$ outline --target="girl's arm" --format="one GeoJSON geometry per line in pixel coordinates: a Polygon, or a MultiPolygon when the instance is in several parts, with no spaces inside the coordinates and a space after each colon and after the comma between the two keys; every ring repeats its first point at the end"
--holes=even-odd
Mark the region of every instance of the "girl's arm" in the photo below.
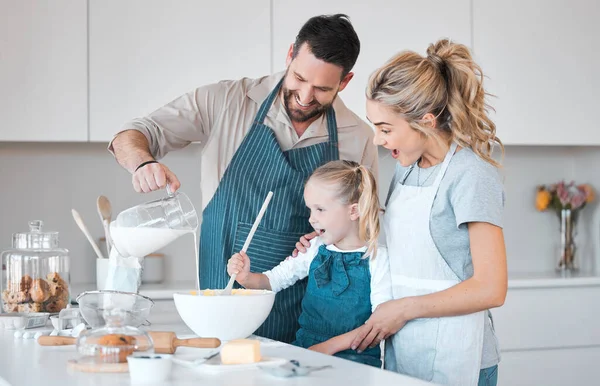
{"type": "Polygon", "coordinates": [[[361,330],[368,329],[363,325],[351,331],[341,335],[332,338],[324,342],[309,347],[309,350],[320,352],[329,355],[333,355],[337,353],[351,348],[352,343],[361,330]]]}
{"type": "Polygon", "coordinates": [[[366,324],[371,328],[360,331],[352,343],[352,348],[357,348],[361,351],[392,335],[402,328],[408,321],[418,318],[430,318],[463,315],[501,306],[504,302],[507,291],[507,275],[506,254],[503,233],[500,227],[485,222],[476,222],[468,224],[472,258],[474,269],[474,276],[446,290],[426,295],[402,298],[385,303],[378,307],[366,324]]]}
{"type": "Polygon", "coordinates": [[[308,276],[310,265],[315,256],[317,255],[319,246],[322,244],[319,237],[311,240],[311,244],[306,253],[301,253],[295,258],[290,257],[272,269],[263,273],[268,279],[272,290],[278,292],[293,285],[299,280],[301,280],[308,276]]]}
{"type": "Polygon", "coordinates": [[[269,278],[265,274],[261,273],[254,273],[250,272],[244,280],[235,280],[241,285],[245,288],[250,289],[261,289],[272,290],[269,278]]]}
{"type": "Polygon", "coordinates": [[[315,239],[306,253],[300,255],[296,258],[289,258],[283,261],[271,270],[260,273],[250,272],[251,260],[245,252],[241,252],[232,256],[228,263],[228,274],[237,273],[236,281],[245,288],[250,289],[266,289],[278,292],[294,284],[308,275],[310,264],[315,256],[321,243],[319,239],[315,239]]]}

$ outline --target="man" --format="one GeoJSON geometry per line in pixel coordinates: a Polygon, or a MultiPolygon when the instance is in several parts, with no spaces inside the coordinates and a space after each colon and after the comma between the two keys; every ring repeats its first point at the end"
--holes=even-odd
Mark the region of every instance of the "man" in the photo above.
{"type": "MultiPolygon", "coordinates": [[[[373,133],[370,127],[349,110],[337,96],[353,77],[352,69],[360,52],[360,41],[346,15],[312,17],[301,29],[287,56],[285,72],[260,78],[221,82],[198,88],[145,117],[128,122],[108,147],[122,166],[133,174],[132,181],[136,192],[147,192],[163,188],[168,183],[174,191],[181,185],[178,179],[166,166],[156,161],[170,151],[182,148],[193,142],[199,142],[203,148],[201,165],[202,221],[200,236],[199,288],[225,288],[229,278],[226,272],[227,260],[242,247],[261,206],[269,191],[273,191],[274,195],[247,252],[251,259],[252,271],[260,272],[271,269],[287,257],[300,237],[311,231],[308,219],[310,214],[303,202],[303,184],[313,170],[329,161],[339,159],[354,160],[377,171],[377,152],[372,142],[373,133]]],[[[286,342],[294,341],[306,280],[278,294],[271,314],[256,334],[286,342]]]]}

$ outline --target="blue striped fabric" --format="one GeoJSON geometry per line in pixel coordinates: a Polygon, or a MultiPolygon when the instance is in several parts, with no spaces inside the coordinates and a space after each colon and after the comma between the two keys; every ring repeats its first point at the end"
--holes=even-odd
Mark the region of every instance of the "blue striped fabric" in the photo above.
{"type": "MultiPolygon", "coordinates": [[[[303,199],[303,184],[315,168],[325,163],[339,158],[337,139],[337,127],[333,107],[326,112],[329,141],[312,146],[283,152],[280,148],[272,129],[262,123],[279,91],[282,80],[261,105],[252,126],[228,167],[215,194],[204,211],[200,236],[200,288],[224,288],[229,279],[226,270],[227,261],[233,253],[240,251],[256,217],[269,191],[273,191],[274,195],[247,251],[251,261],[251,270],[256,273],[274,268],[290,254],[299,238],[312,230],[308,221],[309,213],[303,199]]],[[[301,303],[306,287],[306,279],[277,294],[273,310],[263,325],[257,330],[256,334],[285,342],[292,342],[299,326],[298,319],[301,309],[301,303]]]]}

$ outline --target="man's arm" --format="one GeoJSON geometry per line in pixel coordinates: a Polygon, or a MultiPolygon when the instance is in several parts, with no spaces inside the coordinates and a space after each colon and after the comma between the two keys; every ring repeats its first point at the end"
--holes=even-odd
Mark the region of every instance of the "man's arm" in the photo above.
{"type": "Polygon", "coordinates": [[[169,152],[175,150],[183,148],[193,142],[203,144],[207,142],[214,122],[224,106],[224,102],[228,87],[227,83],[222,82],[198,88],[193,91],[183,95],[145,117],[132,120],[126,123],[121,131],[113,139],[109,145],[108,150],[113,153],[118,163],[133,175],[132,182],[136,191],[141,192],[148,192],[162,188],[169,182],[172,191],[178,190],[180,184],[176,176],[165,165],[155,162],[169,152]],[[155,161],[142,166],[147,161],[155,161]]]}
{"type": "Polygon", "coordinates": [[[132,174],[134,173],[136,168],[144,162],[154,160],[154,158],[150,152],[148,140],[147,141],[146,136],[139,131],[131,129],[121,132],[112,140],[112,148],[117,162],[124,168],[132,174]]]}

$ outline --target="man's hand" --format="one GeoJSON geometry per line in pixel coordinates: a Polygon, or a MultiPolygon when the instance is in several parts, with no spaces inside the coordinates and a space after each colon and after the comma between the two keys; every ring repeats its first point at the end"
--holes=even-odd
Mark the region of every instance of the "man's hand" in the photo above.
{"type": "Polygon", "coordinates": [[[133,173],[132,178],[132,183],[135,191],[139,193],[143,192],[146,193],[165,188],[168,183],[172,193],[176,191],[180,188],[180,183],[176,175],[172,172],[164,165],[160,163],[150,163],[145,165],[133,173]]]}

